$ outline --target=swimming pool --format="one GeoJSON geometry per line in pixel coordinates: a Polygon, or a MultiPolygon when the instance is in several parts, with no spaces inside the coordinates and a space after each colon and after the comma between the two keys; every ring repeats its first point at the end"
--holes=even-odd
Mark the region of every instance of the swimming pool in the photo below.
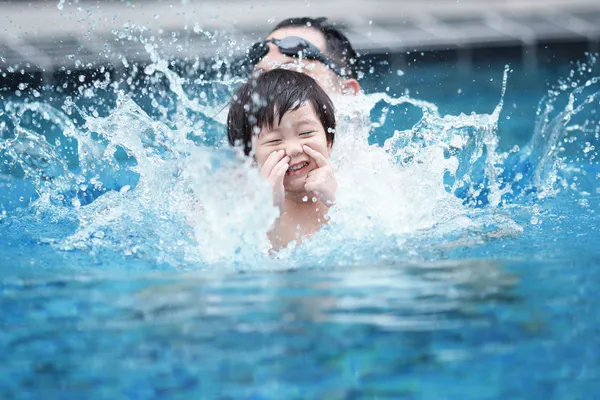
{"type": "Polygon", "coordinates": [[[258,177],[221,146],[220,106],[235,81],[212,83],[201,80],[180,82],[159,63],[112,92],[113,76],[76,83],[63,93],[52,90],[37,95],[1,95],[2,173],[0,347],[2,351],[0,394],[3,398],[386,398],[593,398],[600,390],[600,318],[595,306],[600,275],[598,131],[598,84],[594,79],[594,63],[528,70],[515,66],[507,72],[506,93],[502,97],[504,62],[481,62],[468,75],[451,66],[421,65],[398,71],[391,61],[388,76],[368,72],[363,83],[370,95],[340,113],[358,107],[371,118],[336,143],[347,203],[333,217],[334,224],[305,245],[272,259],[260,252],[262,229],[273,217],[258,177]],[[538,101],[551,89],[550,97],[542,101],[535,124],[538,101]]]}

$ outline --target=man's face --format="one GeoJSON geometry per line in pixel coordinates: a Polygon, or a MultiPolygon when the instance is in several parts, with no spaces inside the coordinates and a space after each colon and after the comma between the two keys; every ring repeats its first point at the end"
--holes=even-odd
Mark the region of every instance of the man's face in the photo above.
{"type": "MultiPolygon", "coordinates": [[[[284,55],[280,51],[276,45],[269,43],[269,51],[265,57],[257,64],[254,69],[268,71],[275,68],[283,67],[307,74],[317,81],[322,88],[329,94],[341,92],[343,88],[343,81],[338,75],[318,60],[301,59],[284,55]]],[[[318,48],[323,54],[327,56],[325,39],[321,32],[315,29],[307,27],[285,27],[277,30],[271,33],[266,39],[282,39],[289,36],[294,36],[302,38],[310,42],[318,48]]]]}

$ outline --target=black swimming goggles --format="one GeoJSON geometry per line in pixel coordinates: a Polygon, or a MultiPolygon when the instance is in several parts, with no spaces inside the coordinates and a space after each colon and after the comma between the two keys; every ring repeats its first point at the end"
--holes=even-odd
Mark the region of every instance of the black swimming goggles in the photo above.
{"type": "Polygon", "coordinates": [[[313,44],[302,38],[294,36],[289,36],[282,39],[270,39],[258,42],[251,46],[247,53],[245,60],[246,65],[253,67],[268,53],[269,49],[268,42],[277,46],[282,54],[287,56],[319,61],[328,67],[341,77],[346,77],[340,68],[333,60],[326,56],[313,44]]]}

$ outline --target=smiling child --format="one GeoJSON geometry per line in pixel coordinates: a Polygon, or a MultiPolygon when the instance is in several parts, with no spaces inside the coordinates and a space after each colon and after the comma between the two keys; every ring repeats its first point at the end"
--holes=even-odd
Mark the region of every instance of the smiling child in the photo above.
{"type": "Polygon", "coordinates": [[[299,245],[304,237],[309,237],[327,223],[327,211],[335,201],[337,183],[331,166],[328,160],[334,140],[335,124],[334,107],[329,97],[311,77],[301,73],[283,69],[275,69],[252,78],[239,89],[233,97],[227,123],[229,143],[233,146],[241,146],[245,154],[254,158],[262,174],[272,185],[274,204],[280,208],[280,216],[269,233],[269,238],[275,251],[295,240],[299,245]]]}

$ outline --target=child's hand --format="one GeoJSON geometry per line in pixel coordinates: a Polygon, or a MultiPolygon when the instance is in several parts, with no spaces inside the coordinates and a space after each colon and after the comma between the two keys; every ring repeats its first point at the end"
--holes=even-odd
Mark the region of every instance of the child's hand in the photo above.
{"type": "Polygon", "coordinates": [[[305,185],[305,190],[312,192],[324,203],[328,206],[334,204],[337,187],[337,182],[332,168],[327,158],[317,151],[308,146],[304,145],[303,149],[310,157],[314,159],[318,167],[318,168],[309,172],[305,185]]]}
{"type": "Polygon", "coordinates": [[[282,212],[285,198],[285,194],[283,182],[286,172],[289,166],[290,157],[286,156],[284,150],[280,150],[271,153],[261,168],[260,173],[264,177],[270,182],[273,188],[273,197],[274,203],[282,212]]]}

